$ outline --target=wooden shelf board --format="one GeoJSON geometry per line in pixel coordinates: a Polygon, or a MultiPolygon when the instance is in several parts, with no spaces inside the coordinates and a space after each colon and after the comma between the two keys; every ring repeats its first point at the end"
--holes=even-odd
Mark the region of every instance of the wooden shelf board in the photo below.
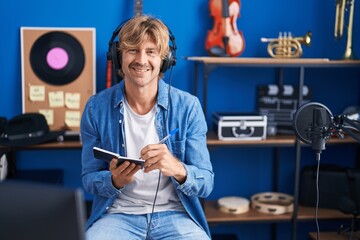
{"type": "MultiPolygon", "coordinates": [[[[288,135],[270,136],[263,140],[233,140],[229,141],[225,140],[219,140],[217,136],[214,132],[209,132],[207,136],[207,146],[237,146],[241,145],[248,146],[288,146],[290,147],[295,145],[296,138],[292,135],[288,135]]],[[[6,148],[18,150],[44,149],[79,149],[83,146],[80,141],[65,141],[63,142],[54,142],[39,144],[34,145],[11,148],[4,146],[0,145],[0,149],[6,149],[6,148]]],[[[343,139],[332,138],[327,144],[335,144],[356,143],[356,141],[349,137],[346,137],[343,139]]]]}
{"type": "MultiPolygon", "coordinates": [[[[208,132],[207,139],[207,145],[210,146],[230,146],[232,145],[237,146],[241,145],[254,146],[288,146],[290,147],[295,145],[296,137],[293,135],[288,135],[268,136],[266,139],[262,140],[219,140],[217,135],[213,132],[208,132]]],[[[336,137],[331,138],[327,143],[328,144],[341,144],[356,143],[356,141],[350,137],[347,136],[343,139],[339,139],[336,137]]]]}
{"type": "Polygon", "coordinates": [[[261,67],[259,66],[267,67],[265,66],[271,67],[275,66],[282,67],[296,67],[300,66],[313,67],[355,67],[360,66],[360,60],[331,60],[327,58],[294,58],[290,59],[282,58],[256,58],[234,57],[211,57],[195,56],[186,57],[187,60],[198,62],[202,62],[204,64],[234,65],[241,66],[250,66],[261,67]]]}
{"type": "MultiPolygon", "coordinates": [[[[292,213],[281,214],[279,215],[274,215],[261,213],[255,210],[251,209],[247,212],[242,214],[233,214],[221,212],[218,208],[216,200],[210,201],[205,201],[204,205],[204,209],[205,213],[208,223],[218,223],[241,222],[264,222],[269,221],[273,222],[280,221],[291,221],[293,217],[292,213]]],[[[331,209],[325,209],[321,208],[318,212],[318,218],[323,220],[328,219],[347,219],[352,217],[337,210],[331,209]]],[[[298,221],[307,221],[315,219],[315,208],[309,207],[299,206],[298,211],[298,221]]]]}
{"type": "Polygon", "coordinates": [[[205,201],[204,209],[206,217],[207,220],[209,224],[212,223],[218,223],[241,222],[250,222],[273,221],[288,221],[290,220],[292,215],[290,213],[288,214],[276,215],[264,214],[251,209],[248,212],[240,214],[235,214],[225,213],[220,211],[217,206],[217,202],[215,201],[205,201]]]}
{"type": "MultiPolygon", "coordinates": [[[[334,209],[329,209],[319,208],[318,213],[318,219],[326,220],[337,219],[349,219],[353,216],[352,215],[348,214],[345,214],[338,210],[334,209]]],[[[315,208],[311,207],[299,206],[298,217],[299,221],[300,220],[306,221],[315,219],[315,208]]]]}
{"type": "Polygon", "coordinates": [[[82,145],[80,141],[66,141],[62,142],[51,142],[47,143],[39,144],[34,145],[17,147],[11,148],[5,146],[1,146],[0,144],[0,149],[5,149],[7,148],[17,150],[26,150],[45,149],[79,149],[83,146],[82,145]]]}
{"type": "MultiPolygon", "coordinates": [[[[332,240],[347,240],[351,239],[351,235],[350,232],[344,232],[340,233],[336,232],[320,232],[319,238],[321,239],[332,240]]],[[[309,238],[312,240],[316,240],[317,238],[317,233],[315,232],[310,232],[309,234],[309,238]]],[[[353,232],[353,236],[352,236],[354,240],[359,239],[360,239],[360,234],[357,230],[357,232],[353,232]]]]}
{"type": "Polygon", "coordinates": [[[252,145],[265,146],[267,145],[272,146],[276,145],[277,146],[294,146],[295,142],[295,136],[285,135],[287,136],[270,136],[263,140],[219,140],[218,136],[213,132],[208,132],[207,139],[207,144],[211,146],[215,146],[217,145],[221,146],[232,145],[252,145]]]}

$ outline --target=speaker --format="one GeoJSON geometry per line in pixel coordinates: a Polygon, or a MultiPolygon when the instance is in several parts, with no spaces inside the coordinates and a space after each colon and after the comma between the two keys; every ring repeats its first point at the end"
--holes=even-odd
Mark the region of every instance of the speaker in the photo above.
{"type": "MultiPolygon", "coordinates": [[[[118,50],[119,46],[119,42],[121,42],[121,39],[115,40],[122,28],[128,21],[129,20],[123,21],[125,22],[120,23],[113,33],[111,38],[109,42],[109,45],[107,55],[107,60],[112,62],[111,63],[112,69],[113,74],[111,75],[116,76],[112,80],[114,84],[118,83],[122,80],[118,73],[118,72],[120,68],[120,60],[118,50]]],[[[161,73],[165,73],[167,70],[176,65],[176,49],[177,49],[176,45],[175,38],[168,26],[167,28],[169,33],[169,38],[171,45],[169,45],[169,52],[163,61],[160,70],[161,73]]]]}
{"type": "Polygon", "coordinates": [[[302,169],[299,194],[299,203],[304,206],[316,207],[317,190],[319,194],[319,207],[322,208],[337,209],[349,214],[358,210],[360,206],[360,170],[358,169],[343,167],[338,165],[326,164],[320,165],[319,174],[319,186],[318,190],[316,184],[317,170],[317,166],[306,166],[302,169]]]}

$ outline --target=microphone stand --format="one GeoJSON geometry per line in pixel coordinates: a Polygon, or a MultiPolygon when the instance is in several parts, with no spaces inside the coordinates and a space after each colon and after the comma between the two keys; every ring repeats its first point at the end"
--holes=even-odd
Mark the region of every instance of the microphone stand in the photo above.
{"type": "Polygon", "coordinates": [[[357,232],[359,228],[359,222],[357,210],[352,213],[351,224],[350,222],[350,227],[346,228],[342,225],[341,226],[337,233],[339,234],[348,233],[350,234],[349,238],[350,240],[354,238],[353,237],[354,232],[357,232]]]}
{"type": "MultiPolygon", "coordinates": [[[[316,184],[317,188],[317,199],[315,211],[315,217],[317,229],[317,240],[319,237],[318,210],[319,196],[318,181],[321,151],[325,149],[325,145],[332,135],[337,135],[337,137],[343,139],[344,137],[344,133],[346,133],[355,140],[360,143],[360,135],[355,134],[353,130],[360,132],[360,121],[351,119],[346,115],[344,114],[333,117],[329,109],[325,106],[319,103],[307,103],[300,107],[294,115],[293,123],[296,137],[307,144],[311,144],[312,148],[316,153],[316,159],[318,163],[316,184]],[[307,119],[312,115],[312,123],[307,119]]],[[[351,220],[351,237],[353,231],[358,229],[358,217],[360,213],[359,203],[356,199],[356,211],[352,212],[353,216],[351,220]]],[[[295,184],[294,219],[297,219],[297,197],[298,181],[299,177],[298,174],[295,178],[295,184]]],[[[298,165],[300,161],[299,157],[300,147],[299,140],[296,143],[296,161],[297,165],[295,169],[299,169],[298,165]]],[[[296,224],[293,224],[293,228],[296,229],[296,224]]],[[[297,237],[293,234],[293,240],[297,237]]],[[[294,229],[293,233],[296,232],[294,229]]]]}
{"type": "MultiPolygon", "coordinates": [[[[341,130],[346,133],[355,140],[360,143],[360,136],[354,133],[352,130],[356,130],[356,131],[360,132],[360,121],[349,119],[346,115],[342,114],[342,115],[335,116],[333,119],[333,126],[336,130],[337,134],[340,138],[344,138],[344,135],[339,131],[341,130]],[[345,126],[346,123],[349,126],[345,126]]],[[[339,231],[339,235],[341,232],[350,232],[350,240],[353,239],[353,233],[359,230],[359,218],[358,220],[359,213],[359,207],[357,201],[355,204],[357,205],[356,210],[353,211],[351,220],[350,227],[346,229],[342,229],[339,231]]]]}
{"type": "Polygon", "coordinates": [[[352,129],[360,132],[360,121],[350,119],[345,115],[337,115],[339,116],[335,116],[333,120],[334,120],[333,124],[339,137],[342,138],[344,137],[342,133],[338,130],[342,129],[341,130],[346,133],[355,140],[360,143],[360,136],[355,134],[354,132],[349,129],[352,129]],[[350,126],[344,126],[344,124],[348,124],[350,126]]]}

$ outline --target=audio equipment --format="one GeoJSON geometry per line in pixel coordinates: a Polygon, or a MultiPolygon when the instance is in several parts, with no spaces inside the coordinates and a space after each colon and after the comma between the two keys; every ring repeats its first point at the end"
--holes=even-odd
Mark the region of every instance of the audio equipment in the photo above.
{"type": "Polygon", "coordinates": [[[354,106],[350,106],[346,107],[343,111],[343,114],[347,116],[347,118],[352,119],[350,120],[355,120],[360,121],[360,106],[352,105],[354,106]]]}
{"type": "Polygon", "coordinates": [[[348,228],[345,228],[343,224],[337,233],[346,233],[350,234],[350,239],[352,239],[352,235],[356,232],[358,232],[360,228],[360,224],[358,217],[360,213],[359,203],[358,202],[356,203],[351,199],[347,197],[342,196],[339,200],[339,210],[346,214],[350,214],[352,215],[350,225],[348,228]]]}
{"type": "Polygon", "coordinates": [[[250,202],[248,199],[240,197],[232,196],[228,196],[230,197],[225,197],[218,199],[217,203],[220,211],[226,213],[237,214],[241,214],[249,211],[250,206],[250,202]]]}
{"type": "MultiPolygon", "coordinates": [[[[115,29],[109,42],[108,50],[107,55],[107,64],[108,62],[107,69],[107,88],[111,86],[111,84],[114,85],[120,82],[122,79],[118,73],[121,67],[121,61],[118,49],[121,39],[115,40],[122,28],[128,21],[127,20],[119,24],[119,26],[115,29]]],[[[161,73],[165,73],[167,70],[176,65],[176,49],[177,49],[175,41],[175,37],[172,33],[168,26],[167,28],[169,33],[169,40],[171,44],[169,46],[169,52],[163,60],[160,70],[161,73]]]]}
{"type": "Polygon", "coordinates": [[[311,102],[303,105],[297,110],[294,116],[293,122],[293,126],[296,135],[298,139],[307,144],[313,145],[311,146],[316,152],[318,161],[320,156],[321,151],[325,149],[325,144],[329,139],[332,135],[336,135],[340,138],[344,137],[344,132],[357,141],[360,142],[360,137],[352,131],[360,132],[360,121],[350,119],[347,115],[343,114],[335,116],[333,116],[331,112],[327,107],[320,103],[311,102]]]}
{"type": "Polygon", "coordinates": [[[280,31],[278,38],[276,39],[265,38],[261,38],[261,42],[269,42],[267,49],[269,55],[274,58],[297,58],[301,57],[303,53],[303,48],[302,50],[301,44],[303,44],[308,47],[310,47],[312,34],[309,30],[304,37],[293,37],[291,33],[286,33],[288,32],[281,33],[280,31]]]}
{"type": "Polygon", "coordinates": [[[332,119],[332,114],[329,109],[322,104],[310,102],[301,106],[296,112],[294,116],[293,124],[296,136],[305,143],[310,144],[317,154],[321,154],[321,151],[325,149],[325,143],[329,138],[331,134],[330,130],[332,119]]]}
{"type": "Polygon", "coordinates": [[[283,214],[293,212],[293,200],[294,200],[293,196],[287,194],[275,192],[266,192],[262,193],[254,194],[251,198],[251,207],[257,211],[264,213],[275,215],[283,214]]]}
{"type": "Polygon", "coordinates": [[[355,57],[352,48],[352,38],[353,24],[354,12],[355,0],[337,0],[336,3],[336,10],[335,23],[334,36],[336,40],[339,40],[343,35],[345,13],[348,12],[349,16],[348,17],[347,36],[346,47],[345,52],[343,56],[343,59],[355,59],[355,57]]]}
{"type": "MultiPolygon", "coordinates": [[[[315,150],[317,163],[316,173],[307,171],[303,171],[301,188],[300,201],[298,201],[304,204],[310,195],[310,205],[315,203],[315,216],[318,236],[319,235],[318,210],[320,204],[319,197],[326,199],[321,204],[325,203],[331,206],[333,201],[337,202],[340,195],[341,196],[350,196],[346,191],[348,190],[347,185],[355,185],[356,177],[358,174],[348,171],[342,174],[334,174],[334,171],[330,171],[328,175],[322,173],[322,177],[325,181],[325,186],[319,187],[320,159],[320,154],[325,148],[325,144],[333,134],[337,134],[338,137],[343,138],[343,131],[347,133],[353,138],[360,142],[360,139],[352,130],[360,131],[360,122],[356,120],[351,120],[344,114],[334,117],[329,109],[325,106],[323,104],[310,102],[303,105],[296,111],[293,121],[293,125],[297,138],[307,144],[311,144],[313,150],[315,150]],[[314,202],[311,196],[317,195],[314,202]],[[324,194],[331,194],[336,196],[324,196],[324,194]],[[345,184],[340,181],[345,179],[345,184]],[[309,194],[309,188],[313,194],[309,194]],[[313,184],[306,183],[306,181],[309,181],[313,184]],[[347,183],[346,179],[349,179],[348,184],[347,183]],[[344,125],[345,123],[349,126],[344,125]]],[[[342,200],[345,210],[353,207],[349,205],[349,201],[342,200]]],[[[350,191],[357,198],[357,193],[354,191],[350,191]]]]}
{"type": "Polygon", "coordinates": [[[360,192],[359,188],[360,184],[360,170],[350,167],[345,167],[334,164],[322,164],[319,168],[319,173],[317,170],[317,164],[310,166],[304,166],[301,171],[299,195],[299,203],[303,206],[315,207],[317,192],[319,193],[319,208],[337,209],[347,214],[359,213],[360,207],[360,192]],[[321,177],[317,184],[317,173],[321,177]]]}

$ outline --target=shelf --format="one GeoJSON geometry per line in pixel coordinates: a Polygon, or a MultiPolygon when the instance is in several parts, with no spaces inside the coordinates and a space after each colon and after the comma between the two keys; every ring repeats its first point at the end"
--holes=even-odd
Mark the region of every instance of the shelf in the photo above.
{"type": "MultiPolygon", "coordinates": [[[[262,140],[219,140],[217,135],[213,132],[209,132],[207,136],[207,145],[210,146],[237,146],[241,145],[248,146],[257,146],[262,147],[267,146],[272,147],[277,146],[281,147],[282,146],[293,147],[295,146],[296,138],[294,135],[286,135],[268,136],[266,139],[262,140]]],[[[327,143],[328,144],[341,144],[356,143],[356,141],[350,137],[347,136],[343,139],[339,139],[335,137],[331,138],[327,143]]]]}
{"type": "MultiPolygon", "coordinates": [[[[216,201],[205,201],[204,206],[205,215],[209,224],[244,222],[279,222],[283,221],[292,222],[292,239],[296,240],[297,232],[297,222],[311,220],[315,219],[315,209],[298,205],[298,195],[300,183],[300,173],[301,151],[302,147],[311,147],[311,144],[306,144],[297,139],[295,135],[286,135],[268,136],[263,140],[219,140],[218,136],[213,132],[208,132],[207,137],[207,144],[209,148],[224,147],[292,147],[295,151],[295,172],[294,176],[295,180],[294,187],[294,210],[297,212],[280,215],[275,215],[265,214],[252,210],[246,213],[238,215],[223,213],[218,210],[216,201]]],[[[276,58],[254,58],[232,57],[212,57],[190,56],[185,59],[194,62],[194,95],[198,95],[199,90],[202,91],[202,106],[206,118],[208,115],[207,111],[208,97],[208,86],[211,72],[216,69],[222,67],[256,68],[276,68],[280,83],[283,83],[283,70],[287,68],[299,69],[298,89],[302,89],[304,85],[306,69],[325,68],[353,68],[360,69],[360,60],[332,60],[325,58],[296,58],[292,59],[276,58]],[[199,77],[202,76],[202,81],[199,77]]],[[[318,214],[318,219],[342,219],[351,218],[352,216],[344,214],[339,211],[331,209],[319,209],[318,214]]],[[[346,135],[342,140],[334,136],[326,143],[328,145],[357,144],[357,141],[346,135]]],[[[278,175],[279,151],[274,151],[274,176],[278,175]]],[[[302,95],[298,94],[297,99],[300,104],[303,100],[302,95]]],[[[274,180],[274,189],[277,189],[277,177],[274,180]]]]}
{"type": "Polygon", "coordinates": [[[186,57],[187,60],[198,62],[202,62],[203,64],[226,65],[246,66],[251,67],[251,66],[258,67],[301,67],[299,66],[308,67],[360,67],[360,60],[330,60],[327,58],[295,58],[291,59],[277,58],[250,58],[236,57],[238,58],[230,57],[195,57],[186,57]]]}
{"type": "Polygon", "coordinates": [[[81,149],[82,147],[82,145],[80,141],[65,141],[63,142],[52,142],[40,144],[26,146],[16,147],[11,147],[1,146],[0,144],[0,149],[4,149],[23,150],[27,150],[46,149],[81,149]]]}
{"type": "MultiPolygon", "coordinates": [[[[244,222],[271,222],[292,221],[292,214],[290,213],[275,215],[261,213],[252,209],[245,213],[241,214],[235,214],[225,213],[218,210],[217,203],[214,199],[213,201],[206,201],[204,204],[204,210],[207,220],[209,224],[221,223],[244,222]]],[[[349,214],[345,214],[337,210],[331,209],[326,209],[320,208],[318,212],[318,219],[324,220],[341,219],[350,219],[352,216],[349,214]]],[[[298,211],[298,221],[307,221],[315,219],[315,208],[309,207],[299,206],[298,211]]]]}
{"type": "MultiPolygon", "coordinates": [[[[219,140],[217,136],[214,132],[210,131],[207,135],[207,145],[210,146],[233,146],[231,145],[237,146],[241,145],[250,146],[270,146],[268,147],[277,146],[286,146],[290,147],[295,145],[296,138],[292,135],[286,135],[270,136],[263,140],[230,140],[232,141],[224,140],[219,140]]],[[[54,142],[32,145],[28,146],[24,146],[12,148],[0,145],[0,149],[7,149],[24,150],[47,149],[81,149],[82,145],[80,141],[66,141],[62,142],[54,142]]],[[[344,139],[333,138],[326,144],[339,144],[356,143],[356,141],[349,137],[345,137],[344,139]]]]}
{"type": "Polygon", "coordinates": [[[299,83],[299,89],[302,89],[304,82],[305,68],[351,68],[355,67],[360,68],[360,60],[331,60],[327,58],[295,58],[291,59],[281,58],[255,58],[233,57],[214,57],[194,56],[185,57],[186,60],[193,61],[195,66],[194,91],[196,96],[198,91],[198,85],[202,82],[198,80],[199,65],[203,64],[202,99],[202,103],[205,116],[207,113],[207,87],[210,73],[215,69],[222,66],[241,67],[253,67],[257,68],[262,67],[291,68],[300,68],[299,83]]]}
{"type": "Polygon", "coordinates": [[[295,136],[286,135],[282,136],[270,136],[263,140],[219,140],[217,135],[213,132],[208,132],[207,137],[207,145],[210,146],[229,146],[233,145],[236,146],[240,145],[251,146],[263,146],[261,147],[268,146],[294,146],[295,144],[295,136]]]}

